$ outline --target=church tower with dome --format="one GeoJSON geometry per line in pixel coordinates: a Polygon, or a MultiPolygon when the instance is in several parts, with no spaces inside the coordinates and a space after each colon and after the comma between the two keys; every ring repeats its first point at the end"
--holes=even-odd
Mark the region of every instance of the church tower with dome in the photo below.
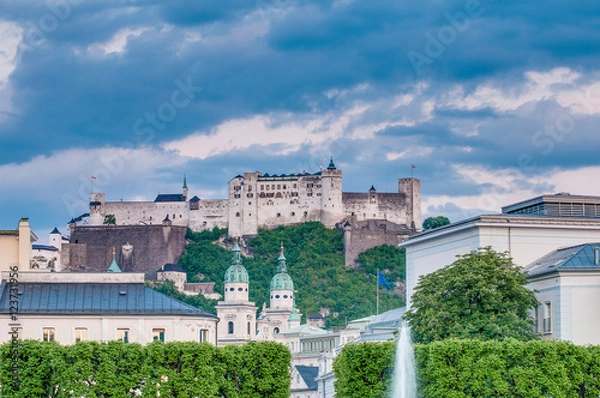
{"type": "Polygon", "coordinates": [[[277,267],[276,272],[271,281],[270,288],[270,300],[269,307],[263,309],[258,319],[258,339],[263,340],[273,340],[279,333],[284,332],[300,324],[301,315],[295,306],[295,294],[293,281],[287,271],[287,262],[282,245],[277,267]]]}
{"type": "Polygon", "coordinates": [[[242,263],[241,254],[241,250],[237,242],[233,250],[233,256],[231,264],[225,273],[224,282],[224,300],[219,302],[216,307],[217,315],[219,319],[217,336],[218,336],[217,346],[223,346],[233,344],[240,345],[250,341],[255,340],[256,332],[256,319],[255,319],[257,308],[254,303],[249,301],[249,278],[248,273],[242,263]]]}

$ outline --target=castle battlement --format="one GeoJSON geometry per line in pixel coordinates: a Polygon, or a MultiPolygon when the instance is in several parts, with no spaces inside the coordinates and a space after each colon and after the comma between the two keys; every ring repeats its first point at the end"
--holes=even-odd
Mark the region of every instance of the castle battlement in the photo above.
{"type": "Polygon", "coordinates": [[[331,229],[350,219],[356,222],[373,219],[383,220],[406,227],[413,232],[421,228],[420,181],[414,178],[398,178],[398,193],[378,193],[373,186],[368,192],[342,192],[342,171],[335,166],[332,159],[328,167],[314,173],[273,174],[256,172],[249,172],[233,177],[228,184],[228,197],[224,199],[201,199],[195,196],[189,200],[187,182],[185,178],[181,194],[161,194],[152,202],[106,201],[105,193],[93,193],[90,199],[90,215],[79,220],[79,224],[102,225],[106,215],[113,215],[117,225],[160,225],[167,219],[172,225],[190,227],[194,232],[215,228],[228,228],[229,237],[255,236],[260,228],[275,228],[282,225],[290,225],[313,221],[320,222],[331,229]]]}

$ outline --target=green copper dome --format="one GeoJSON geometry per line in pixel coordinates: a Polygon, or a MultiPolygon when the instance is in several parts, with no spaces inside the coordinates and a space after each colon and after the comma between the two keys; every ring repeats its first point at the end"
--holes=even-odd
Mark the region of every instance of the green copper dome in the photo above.
{"type": "Polygon", "coordinates": [[[298,309],[294,306],[289,316],[288,321],[301,321],[301,316],[298,309]]]}
{"type": "Polygon", "coordinates": [[[241,251],[239,246],[237,242],[233,250],[233,257],[231,266],[227,270],[225,274],[224,281],[225,283],[232,282],[240,282],[249,283],[249,278],[246,268],[242,265],[241,256],[241,251]]]}
{"type": "Polygon", "coordinates": [[[279,255],[278,262],[277,272],[272,278],[270,286],[270,290],[294,290],[293,280],[292,279],[287,272],[286,259],[283,253],[283,248],[280,257],[279,255]]]}
{"type": "Polygon", "coordinates": [[[114,247],[113,250],[113,256],[112,261],[109,267],[106,272],[122,272],[116,261],[116,255],[114,247]]]}

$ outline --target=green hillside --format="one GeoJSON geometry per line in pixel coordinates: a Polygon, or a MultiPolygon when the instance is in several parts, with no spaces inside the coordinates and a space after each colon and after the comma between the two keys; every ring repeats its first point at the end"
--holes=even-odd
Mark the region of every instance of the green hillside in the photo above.
{"type": "MultiPolygon", "coordinates": [[[[321,223],[312,222],[299,225],[259,231],[258,236],[250,240],[247,248],[252,257],[244,257],[243,262],[250,276],[250,299],[260,308],[268,299],[270,281],[275,272],[281,244],[284,245],[289,273],[294,282],[296,291],[296,305],[302,314],[311,315],[323,307],[331,308],[331,315],[325,319],[327,327],[344,326],[347,321],[376,313],[376,299],[377,269],[382,270],[389,282],[404,280],[405,271],[404,252],[396,247],[385,245],[371,249],[361,255],[358,260],[361,265],[357,268],[345,268],[342,252],[342,231],[325,228],[321,223]]],[[[222,236],[226,234],[226,230],[215,230],[198,233],[188,232],[189,243],[179,262],[180,266],[187,271],[189,282],[216,282],[215,291],[222,293],[224,273],[231,261],[231,252],[214,243],[222,236]]],[[[198,307],[213,312],[216,302],[199,297],[188,297],[179,294],[168,284],[159,289],[164,292],[198,307]]],[[[380,312],[404,305],[404,298],[392,290],[380,289],[380,312]]]]}

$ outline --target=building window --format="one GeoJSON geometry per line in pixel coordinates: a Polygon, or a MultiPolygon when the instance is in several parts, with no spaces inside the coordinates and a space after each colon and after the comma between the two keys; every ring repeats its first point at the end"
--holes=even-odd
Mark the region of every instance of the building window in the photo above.
{"type": "Polygon", "coordinates": [[[152,328],[153,341],[159,341],[164,342],[165,340],[165,329],[163,328],[154,328],[153,330],[152,328]]]}
{"type": "Polygon", "coordinates": [[[42,331],[42,341],[46,342],[50,342],[55,340],[55,328],[51,327],[44,327],[42,331]]]}
{"type": "Polygon", "coordinates": [[[236,217],[240,217],[240,212],[236,212],[235,216],[236,214],[236,217]]]}
{"type": "Polygon", "coordinates": [[[228,332],[229,334],[233,334],[234,332],[234,323],[231,321],[229,321],[228,324],[228,332]]]}
{"type": "Polygon", "coordinates": [[[206,329],[200,329],[199,332],[199,342],[208,342],[208,330],[206,329]]]}
{"type": "Polygon", "coordinates": [[[551,302],[545,302],[544,305],[543,332],[546,333],[551,333],[552,331],[552,309],[551,302]]]}
{"type": "Polygon", "coordinates": [[[280,329],[277,327],[275,327],[274,330],[274,334],[278,334],[280,333],[280,329]]]}
{"type": "Polygon", "coordinates": [[[249,321],[247,324],[247,334],[250,335],[251,333],[251,324],[249,321]]]}
{"type": "Polygon", "coordinates": [[[129,341],[129,329],[127,328],[118,328],[117,331],[117,340],[119,340],[125,343],[128,343],[129,341]]]}
{"type": "Polygon", "coordinates": [[[75,342],[80,342],[87,341],[87,328],[82,328],[78,327],[77,329],[76,327],[74,331],[75,335],[75,342]]]}

